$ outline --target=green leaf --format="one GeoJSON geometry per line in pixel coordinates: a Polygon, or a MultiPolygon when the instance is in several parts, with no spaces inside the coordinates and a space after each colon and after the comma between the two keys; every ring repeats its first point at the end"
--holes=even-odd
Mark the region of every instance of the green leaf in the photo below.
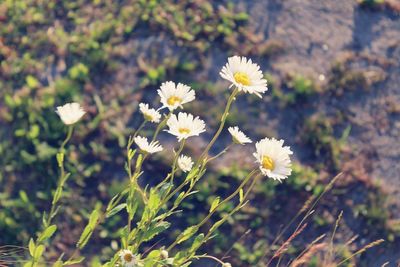
{"type": "Polygon", "coordinates": [[[25,191],[21,190],[20,189],[19,193],[21,200],[25,203],[29,203],[29,199],[25,191]]]}
{"type": "Polygon", "coordinates": [[[222,219],[218,221],[210,228],[209,232],[213,233],[212,232],[214,231],[221,225],[225,222],[225,220],[223,217],[222,219]]]}
{"type": "Polygon", "coordinates": [[[211,207],[209,211],[210,213],[214,211],[218,205],[220,201],[220,197],[218,197],[215,199],[214,200],[211,205],[211,207]]]}
{"type": "Polygon", "coordinates": [[[37,246],[33,256],[35,259],[39,259],[42,255],[44,251],[45,248],[44,245],[40,245],[38,246],[37,246]]]}
{"type": "Polygon", "coordinates": [[[119,193],[115,195],[110,201],[108,205],[106,210],[108,211],[114,207],[115,203],[116,201],[117,203],[118,198],[120,195],[119,193]]]}
{"type": "Polygon", "coordinates": [[[61,197],[62,196],[62,192],[63,190],[61,186],[57,187],[57,188],[54,195],[52,203],[53,205],[57,203],[61,197]]]}
{"type": "Polygon", "coordinates": [[[36,139],[39,136],[40,132],[40,127],[38,125],[34,124],[35,125],[32,125],[28,133],[27,132],[27,137],[31,139],[32,140],[36,139]]]}
{"type": "Polygon", "coordinates": [[[189,265],[193,262],[190,261],[182,265],[179,266],[181,267],[186,267],[191,266],[189,265]]]}
{"type": "Polygon", "coordinates": [[[86,226],[80,237],[78,242],[76,246],[80,249],[81,249],[86,245],[90,238],[93,231],[93,230],[89,225],[87,226],[86,226]]]}
{"type": "Polygon", "coordinates": [[[185,192],[181,192],[178,196],[174,202],[174,207],[177,207],[182,200],[185,194],[185,192]]]}
{"type": "Polygon", "coordinates": [[[128,159],[131,160],[134,156],[136,152],[136,148],[135,150],[131,149],[129,149],[128,154],[128,159]]]}
{"type": "Polygon", "coordinates": [[[153,226],[150,226],[148,230],[144,232],[143,241],[147,241],[150,240],[157,235],[162,232],[169,228],[170,224],[170,223],[163,221],[157,223],[153,226]]]}
{"type": "Polygon", "coordinates": [[[26,82],[29,88],[33,89],[38,87],[40,83],[39,82],[34,76],[30,75],[29,74],[26,78],[26,82]]]}
{"type": "Polygon", "coordinates": [[[34,256],[35,247],[35,243],[33,239],[31,238],[29,242],[29,251],[31,256],[34,256]]]}
{"type": "Polygon", "coordinates": [[[190,249],[190,251],[196,251],[202,244],[204,240],[204,234],[202,233],[198,235],[194,240],[190,249]]]}
{"type": "Polygon", "coordinates": [[[177,243],[179,244],[188,239],[195,234],[198,230],[198,226],[192,226],[184,230],[184,232],[179,235],[177,239],[177,243]]]}
{"type": "Polygon", "coordinates": [[[62,267],[63,265],[63,263],[62,258],[64,257],[64,253],[62,253],[57,260],[53,265],[53,267],[62,267]]]}
{"type": "Polygon", "coordinates": [[[81,263],[81,262],[86,258],[82,256],[80,257],[79,257],[75,259],[69,260],[62,265],[65,266],[77,264],[81,263]]]}
{"type": "Polygon", "coordinates": [[[99,217],[99,213],[98,210],[94,210],[91,214],[90,216],[88,225],[92,227],[90,228],[93,228],[94,229],[97,223],[99,217]]]}
{"type": "Polygon", "coordinates": [[[65,177],[62,177],[61,182],[61,186],[63,186],[69,177],[70,177],[71,173],[67,173],[63,176],[65,177]]]}
{"type": "Polygon", "coordinates": [[[160,250],[157,249],[150,252],[146,258],[145,261],[144,267],[151,267],[155,266],[155,262],[159,261],[160,255],[160,250]]]}
{"type": "Polygon", "coordinates": [[[129,214],[130,219],[134,219],[133,218],[137,210],[138,206],[138,202],[135,202],[134,199],[130,199],[132,200],[127,203],[128,205],[126,206],[128,214],[129,214]]]}
{"type": "Polygon", "coordinates": [[[135,169],[138,170],[141,164],[143,159],[143,155],[141,154],[139,154],[136,161],[135,169]]]}
{"type": "Polygon", "coordinates": [[[126,208],[127,204],[126,203],[122,203],[124,204],[121,204],[117,206],[111,210],[107,212],[106,218],[107,218],[111,217],[119,212],[123,209],[126,208]]]}
{"type": "Polygon", "coordinates": [[[156,190],[151,190],[148,202],[148,205],[147,205],[150,210],[152,210],[156,208],[157,208],[160,203],[161,200],[160,199],[159,195],[158,195],[156,190]]]}
{"type": "Polygon", "coordinates": [[[187,181],[191,181],[198,173],[199,172],[199,168],[195,168],[191,170],[188,174],[185,180],[185,182],[187,181]]]}
{"type": "Polygon", "coordinates": [[[56,225],[52,225],[48,227],[40,234],[40,235],[38,239],[39,242],[41,242],[50,238],[54,233],[57,229],[57,226],[56,225]]]}
{"type": "Polygon", "coordinates": [[[64,153],[60,152],[56,154],[57,164],[58,162],[58,167],[62,167],[64,159],[64,153]]]}

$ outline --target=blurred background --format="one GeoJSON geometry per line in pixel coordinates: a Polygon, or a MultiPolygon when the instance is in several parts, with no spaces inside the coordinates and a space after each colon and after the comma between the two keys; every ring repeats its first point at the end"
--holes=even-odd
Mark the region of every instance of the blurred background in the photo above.
{"type": "MultiPolygon", "coordinates": [[[[306,0],[231,1],[193,0],[184,1],[138,0],[51,0],[5,0],[0,2],[0,243],[27,246],[29,237],[37,231],[43,210],[47,210],[58,176],[55,154],[67,131],[55,112],[56,106],[73,101],[82,102],[88,113],[77,127],[68,149],[67,168],[72,174],[62,208],[58,215],[59,232],[47,254],[49,260],[57,258],[61,252],[70,253],[84,226],[89,212],[97,205],[105,204],[111,196],[127,185],[124,169],[124,149],[127,137],[143,120],[137,109],[139,102],[147,102],[156,107],[160,106],[156,91],[162,82],[169,80],[186,83],[195,89],[198,99],[184,108],[206,120],[208,133],[189,141],[185,152],[198,156],[216,129],[229,92],[228,83],[218,76],[229,55],[247,56],[262,66],[269,83],[269,90],[262,99],[249,95],[240,95],[228,118],[228,126],[238,125],[254,140],[269,137],[283,138],[294,151],[293,175],[280,184],[265,178],[256,188],[248,205],[221,228],[218,235],[200,251],[225,258],[235,266],[256,266],[259,261],[266,262],[288,236],[290,231],[273,247],[272,242],[311,196],[317,196],[338,172],[345,174],[321,200],[303,233],[294,240],[282,260],[283,265],[293,259],[314,239],[324,233],[331,234],[339,213],[343,210],[343,216],[334,241],[339,256],[345,257],[372,241],[383,237],[386,242],[349,261],[355,266],[398,266],[400,258],[400,142],[400,2],[396,0],[306,0]]],[[[209,167],[208,173],[198,185],[199,192],[184,203],[184,213],[171,218],[174,227],[159,238],[157,246],[170,244],[181,230],[204,217],[215,195],[227,196],[253,165],[253,146],[240,147],[236,146],[209,167]]],[[[89,259],[85,267],[105,260],[117,250],[118,228],[125,220],[122,213],[101,226],[83,253],[89,259]]],[[[152,158],[145,166],[146,174],[140,178],[143,185],[159,179],[169,171],[170,154],[168,150],[152,158]]],[[[225,130],[211,153],[217,153],[231,141],[225,130]]],[[[162,144],[171,149],[176,140],[165,133],[160,136],[162,144]]],[[[317,254],[308,266],[322,266],[317,254]]],[[[228,208],[211,219],[216,222],[228,208]]]]}

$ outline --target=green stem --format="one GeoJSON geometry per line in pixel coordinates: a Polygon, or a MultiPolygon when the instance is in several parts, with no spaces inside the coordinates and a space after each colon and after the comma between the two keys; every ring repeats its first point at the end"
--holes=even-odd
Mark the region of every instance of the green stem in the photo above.
{"type": "Polygon", "coordinates": [[[207,159],[206,163],[207,163],[219,157],[225,153],[226,153],[228,149],[232,147],[233,143],[230,143],[226,148],[216,155],[208,159],[207,159]]]}
{"type": "MultiPolygon", "coordinates": [[[[56,210],[56,205],[59,200],[61,196],[61,191],[66,179],[66,176],[64,166],[64,159],[65,147],[69,140],[71,139],[73,131],[73,126],[71,125],[72,126],[68,126],[68,130],[66,138],[64,140],[61,145],[59,150],[59,154],[57,156],[57,162],[60,169],[60,174],[56,190],[54,194],[53,195],[51,208],[49,213],[46,219],[43,223],[42,227],[44,232],[49,225],[50,225],[52,220],[55,215],[57,208],[56,210]]],[[[31,267],[32,267],[36,266],[39,259],[32,256],[33,258],[31,263],[31,267]]],[[[36,252],[36,248],[41,244],[45,241],[44,240],[40,242],[37,239],[35,243],[34,255],[36,252]]],[[[39,237],[42,234],[38,234],[39,237]]]]}
{"type": "Polygon", "coordinates": [[[217,258],[213,256],[209,255],[196,255],[192,257],[195,258],[207,258],[212,259],[216,261],[222,265],[224,265],[224,262],[217,258]]]}
{"type": "MultiPolygon", "coordinates": [[[[200,223],[196,225],[197,230],[199,228],[208,221],[213,214],[223,205],[229,201],[239,193],[240,191],[247,183],[253,176],[257,171],[256,169],[250,172],[236,190],[230,195],[225,199],[218,204],[200,223]]],[[[167,249],[167,251],[169,251],[178,244],[178,239],[176,239],[167,249]]]]}
{"type": "Polygon", "coordinates": [[[142,129],[143,129],[147,122],[148,121],[144,120],[135,132],[133,136],[133,138],[137,136],[142,129]]]}
{"type": "MultiPolygon", "coordinates": [[[[60,170],[60,174],[56,191],[57,192],[61,190],[63,186],[65,181],[63,181],[65,177],[64,159],[65,147],[69,140],[71,139],[73,131],[73,126],[69,126],[68,129],[67,135],[61,146],[58,153],[62,153],[62,158],[61,162],[58,162],[60,170]]],[[[57,195],[56,193],[53,196],[52,205],[46,221],[46,225],[45,228],[50,225],[52,218],[55,216],[56,204],[59,201],[56,199],[57,195]]]]}
{"type": "MultiPolygon", "coordinates": [[[[172,171],[170,180],[172,184],[173,184],[176,171],[176,166],[179,156],[181,153],[184,147],[185,143],[185,139],[184,139],[180,142],[180,146],[178,150],[175,155],[172,167],[172,171]]],[[[170,190],[168,190],[167,193],[168,194],[170,190]]]]}
{"type": "Polygon", "coordinates": [[[72,136],[73,130],[73,126],[69,126],[68,128],[68,132],[67,135],[60,148],[60,152],[64,153],[64,148],[65,146],[71,138],[72,136]]]}
{"type": "Polygon", "coordinates": [[[224,111],[223,116],[222,114],[220,125],[217,131],[210,142],[205,149],[201,155],[196,165],[197,166],[204,158],[213,145],[214,144],[221,133],[224,127],[231,105],[235,99],[236,96],[238,92],[238,91],[237,87],[232,93],[228,99],[227,104],[224,111]]]}
{"type": "MultiPolygon", "coordinates": [[[[238,206],[234,209],[226,216],[223,218],[223,222],[224,222],[234,213],[241,207],[241,205],[247,197],[248,195],[252,190],[254,188],[255,184],[260,176],[261,175],[256,175],[252,181],[248,189],[244,195],[243,198],[242,202],[240,202],[238,206]]],[[[204,240],[207,240],[212,233],[212,231],[209,231],[205,237],[204,240]]],[[[214,230],[215,231],[217,228],[214,229],[214,230]]]]}
{"type": "Polygon", "coordinates": [[[172,115],[172,111],[170,111],[170,112],[159,124],[156,129],[156,130],[153,135],[152,142],[156,140],[157,137],[162,128],[164,128],[168,120],[171,116],[172,115]]]}

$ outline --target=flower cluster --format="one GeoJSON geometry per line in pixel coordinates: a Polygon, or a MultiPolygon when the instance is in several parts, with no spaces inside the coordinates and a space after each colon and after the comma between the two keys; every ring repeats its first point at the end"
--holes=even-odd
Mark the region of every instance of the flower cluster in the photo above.
{"type": "MultiPolygon", "coordinates": [[[[149,104],[143,103],[139,103],[139,109],[143,116],[145,121],[155,123],[159,123],[162,116],[160,112],[163,108],[167,108],[171,114],[166,122],[168,127],[167,132],[173,135],[180,141],[185,140],[193,136],[198,136],[206,130],[205,122],[200,118],[188,113],[180,112],[176,115],[171,112],[194,100],[196,95],[194,90],[189,86],[184,84],[168,81],[163,83],[157,91],[162,105],[158,110],[149,107],[149,104]]],[[[259,65],[244,57],[234,56],[229,58],[227,63],[222,69],[220,73],[221,77],[227,80],[231,83],[230,88],[235,87],[238,91],[260,96],[268,90],[266,78],[265,80],[259,65]]],[[[265,138],[256,143],[256,152],[253,154],[259,166],[261,173],[273,179],[280,181],[288,177],[291,173],[291,164],[289,156],[292,152],[289,147],[283,145],[283,140],[265,138]]],[[[78,103],[69,103],[57,108],[57,112],[65,124],[70,125],[76,123],[85,113],[78,103]]],[[[162,151],[163,147],[156,141],[149,142],[146,137],[138,136],[133,139],[142,152],[150,154],[162,151]]],[[[236,126],[227,128],[231,135],[233,143],[243,145],[247,143],[252,143],[252,140],[236,126]]],[[[189,156],[181,156],[178,161],[178,166],[185,172],[189,171],[192,167],[193,163],[189,156]]]]}
{"type": "MultiPolygon", "coordinates": [[[[186,104],[196,99],[195,91],[187,85],[170,81],[161,84],[157,92],[160,97],[160,108],[152,108],[148,103],[139,103],[139,110],[143,117],[143,122],[128,142],[126,169],[131,182],[126,202],[129,221],[127,225],[129,229],[137,207],[131,205],[138,201],[134,199],[136,191],[141,196],[144,204],[153,203],[146,205],[145,209],[155,209],[145,211],[142,218],[147,220],[141,222],[141,226],[154,220],[163,220],[170,215],[155,217],[163,204],[168,200],[175,196],[178,191],[173,191],[175,174],[179,168],[182,173],[187,173],[193,180],[187,178],[178,190],[190,181],[190,187],[187,192],[180,192],[172,210],[165,214],[171,214],[183,198],[191,194],[192,187],[204,172],[205,166],[209,161],[223,154],[232,144],[241,145],[251,144],[252,140],[237,126],[227,127],[232,139],[231,144],[214,157],[209,158],[207,154],[223,130],[232,103],[239,93],[246,93],[253,94],[259,97],[268,90],[267,84],[259,65],[244,57],[234,56],[229,58],[227,63],[220,72],[221,77],[229,81],[233,90],[227,104],[218,129],[195,164],[190,156],[182,154],[185,144],[190,137],[198,136],[206,131],[206,124],[201,118],[189,113],[175,110],[183,109],[186,104]],[[138,179],[142,172],[141,167],[146,157],[152,154],[163,151],[163,147],[157,139],[158,135],[162,130],[176,137],[179,144],[179,149],[174,154],[171,171],[162,182],[149,192],[138,183],[138,179]],[[158,124],[156,130],[151,138],[139,134],[146,123],[158,124]],[[158,208],[154,195],[160,187],[164,192],[158,197],[161,204],[158,208]],[[131,161],[137,150],[138,154],[134,172],[131,171],[131,161]],[[134,150],[129,147],[135,142],[138,149],[134,150]]],[[[291,173],[291,161],[289,156],[293,154],[290,147],[283,145],[284,141],[273,138],[265,138],[255,143],[254,157],[257,164],[235,192],[240,192],[243,199],[243,186],[254,176],[261,174],[277,181],[281,181],[287,178],[291,173]]],[[[184,239],[189,232],[185,231],[168,249],[150,253],[148,258],[143,258],[133,247],[128,245],[115,256],[119,258],[119,264],[126,267],[143,266],[146,261],[155,260],[164,266],[168,266],[173,263],[178,265],[188,261],[177,256],[170,258],[168,251],[184,239]],[[150,254],[154,258],[150,260],[150,254]]],[[[82,107],[77,103],[69,103],[57,108],[57,112],[64,124],[72,125],[79,121],[85,113],[82,107]]],[[[138,235],[133,235],[128,231],[124,239],[127,245],[138,235]]],[[[158,229],[166,226],[165,222],[161,221],[152,225],[158,229]]],[[[213,204],[210,213],[214,212],[219,205],[219,201],[213,204]]],[[[113,207],[119,212],[121,205],[113,207]]],[[[226,266],[232,266],[228,263],[219,262],[226,266]]],[[[200,229],[200,224],[191,229],[200,229]]],[[[205,240],[210,236],[204,236],[205,240]]],[[[114,213],[111,208],[110,213],[114,213]]]]}

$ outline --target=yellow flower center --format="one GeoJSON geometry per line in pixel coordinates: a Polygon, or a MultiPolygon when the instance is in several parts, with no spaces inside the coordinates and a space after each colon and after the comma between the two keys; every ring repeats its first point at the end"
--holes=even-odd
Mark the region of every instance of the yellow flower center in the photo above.
{"type": "Polygon", "coordinates": [[[169,97],[167,101],[168,105],[173,106],[182,102],[182,99],[176,96],[173,96],[169,97]]]}
{"type": "Polygon", "coordinates": [[[245,73],[241,72],[237,72],[234,74],[234,78],[236,82],[245,86],[249,86],[251,83],[250,84],[250,79],[248,75],[245,73]]]}
{"type": "Polygon", "coordinates": [[[184,134],[189,134],[190,132],[191,131],[187,128],[180,128],[179,131],[179,133],[184,134]]]}
{"type": "Polygon", "coordinates": [[[262,158],[262,167],[265,169],[271,170],[272,171],[274,169],[275,165],[272,159],[268,156],[264,155],[262,158]]]}
{"type": "Polygon", "coordinates": [[[153,119],[153,117],[149,114],[144,114],[144,116],[145,120],[150,121],[154,120],[153,119]]]}
{"type": "Polygon", "coordinates": [[[124,256],[124,260],[127,262],[131,262],[133,258],[131,254],[130,253],[126,253],[124,256]]]}

